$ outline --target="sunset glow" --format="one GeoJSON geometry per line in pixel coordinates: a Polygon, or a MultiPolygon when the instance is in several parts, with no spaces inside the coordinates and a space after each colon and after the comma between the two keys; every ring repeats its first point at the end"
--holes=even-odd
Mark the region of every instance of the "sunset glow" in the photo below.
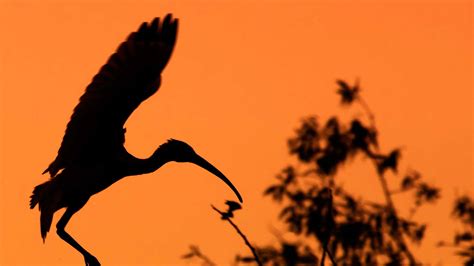
{"type": "MultiPolygon", "coordinates": [[[[0,0],[0,27],[2,34],[0,45],[0,265],[83,265],[83,259],[54,233],[54,225],[63,210],[56,213],[52,231],[43,245],[39,228],[39,211],[28,209],[28,200],[34,186],[48,179],[40,174],[55,157],[74,106],[95,74],[122,41],[144,21],[171,13],[180,20],[177,44],[163,75],[161,88],[155,95],[140,105],[127,122],[126,149],[139,158],[148,157],[162,143],[171,138],[185,141],[226,175],[238,189],[244,198],[243,209],[237,212],[235,220],[246,232],[253,242],[264,245],[278,242],[271,228],[284,228],[278,220],[279,206],[261,194],[280,170],[294,160],[287,152],[287,140],[304,117],[315,115],[324,119],[334,114],[345,115],[336,93],[335,79],[361,80],[362,93],[374,112],[379,130],[382,149],[400,148],[402,152],[401,170],[416,168],[426,180],[441,188],[441,200],[416,214],[419,221],[428,223],[427,234],[421,246],[413,249],[421,261],[435,265],[459,262],[452,249],[435,247],[437,242],[451,239],[458,225],[449,217],[454,197],[468,192],[472,196],[474,184],[473,137],[473,26],[471,1],[135,1],[33,1],[0,0]]],[[[236,200],[233,192],[214,176],[193,165],[170,163],[153,174],[126,178],[94,197],[69,223],[68,230],[99,257],[102,265],[189,265],[181,257],[191,245],[196,245],[219,265],[230,265],[236,254],[249,254],[241,239],[211,209],[210,204],[224,208],[224,200],[236,200]]],[[[363,160],[343,170],[347,187],[362,194],[369,192],[375,200],[382,199],[382,191],[368,162],[363,160]]],[[[405,199],[396,199],[396,204],[407,204],[405,199]]]]}

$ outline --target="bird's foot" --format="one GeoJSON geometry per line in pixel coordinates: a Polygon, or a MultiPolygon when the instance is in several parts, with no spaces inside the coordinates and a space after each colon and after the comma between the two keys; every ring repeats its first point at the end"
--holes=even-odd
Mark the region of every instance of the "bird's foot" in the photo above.
{"type": "Polygon", "coordinates": [[[84,256],[85,261],[85,265],[88,266],[98,266],[102,265],[100,263],[93,255],[89,254],[89,255],[84,256]]]}

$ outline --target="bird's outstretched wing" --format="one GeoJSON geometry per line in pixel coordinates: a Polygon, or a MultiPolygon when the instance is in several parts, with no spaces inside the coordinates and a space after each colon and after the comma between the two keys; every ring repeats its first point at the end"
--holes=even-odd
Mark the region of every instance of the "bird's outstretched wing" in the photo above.
{"type": "Polygon", "coordinates": [[[169,60],[176,41],[178,21],[168,14],[160,24],[160,18],[156,18],[150,23],[143,23],[137,31],[130,34],[126,41],[121,44],[88,86],[79,103],[75,108],[67,127],[60,149],[56,158],[44,172],[49,172],[53,178],[58,171],[71,165],[91,162],[110,156],[123,146],[124,138],[124,133],[123,125],[132,112],[138,107],[140,103],[155,93],[160,85],[160,75],[169,60]]]}

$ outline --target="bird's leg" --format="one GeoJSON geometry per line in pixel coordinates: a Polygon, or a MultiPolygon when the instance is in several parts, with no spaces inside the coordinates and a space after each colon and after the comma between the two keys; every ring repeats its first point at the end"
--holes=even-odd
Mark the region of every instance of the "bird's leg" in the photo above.
{"type": "Polygon", "coordinates": [[[86,266],[100,266],[99,261],[90,253],[86,250],[68,234],[65,230],[65,228],[71,217],[84,206],[87,201],[87,199],[79,204],[74,205],[67,208],[65,212],[56,225],[57,231],[58,236],[78,251],[84,256],[86,266]]]}

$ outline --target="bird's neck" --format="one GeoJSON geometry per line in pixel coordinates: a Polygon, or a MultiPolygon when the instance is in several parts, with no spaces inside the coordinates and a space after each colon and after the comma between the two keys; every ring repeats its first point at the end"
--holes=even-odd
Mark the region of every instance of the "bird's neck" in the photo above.
{"type": "Polygon", "coordinates": [[[145,159],[139,159],[135,158],[131,164],[129,164],[128,168],[127,166],[129,174],[127,175],[137,175],[151,173],[155,171],[161,167],[169,161],[169,160],[165,158],[168,156],[164,156],[163,151],[158,148],[149,158],[145,159]]]}

